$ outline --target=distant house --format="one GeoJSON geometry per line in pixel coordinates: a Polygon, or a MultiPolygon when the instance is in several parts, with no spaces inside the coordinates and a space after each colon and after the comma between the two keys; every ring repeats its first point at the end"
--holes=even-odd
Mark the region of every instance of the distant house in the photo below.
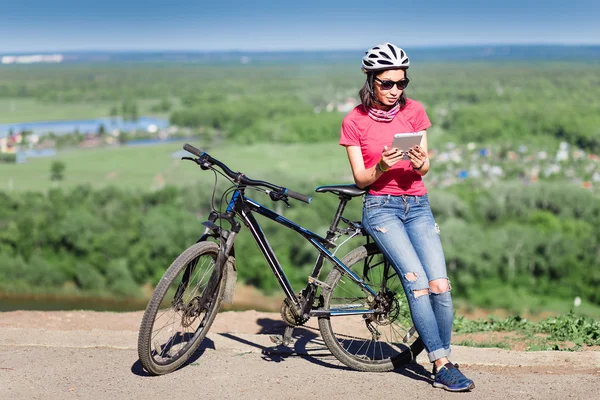
{"type": "Polygon", "coordinates": [[[103,139],[98,136],[99,135],[91,134],[85,134],[85,136],[83,140],[80,144],[79,146],[85,148],[96,147],[101,145],[104,143],[103,139]]]}
{"type": "Polygon", "coordinates": [[[7,153],[14,154],[16,151],[16,139],[14,136],[10,136],[5,138],[0,138],[0,153],[7,153]]]}

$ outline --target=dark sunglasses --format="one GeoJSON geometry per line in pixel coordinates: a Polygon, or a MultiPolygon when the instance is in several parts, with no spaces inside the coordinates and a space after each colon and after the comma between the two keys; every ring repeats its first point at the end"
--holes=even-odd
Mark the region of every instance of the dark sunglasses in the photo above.
{"type": "Polygon", "coordinates": [[[398,81],[386,80],[382,80],[378,78],[374,77],[374,80],[380,82],[381,88],[383,90],[391,90],[394,86],[395,85],[401,90],[405,89],[408,85],[410,81],[407,77],[403,79],[398,81]]]}

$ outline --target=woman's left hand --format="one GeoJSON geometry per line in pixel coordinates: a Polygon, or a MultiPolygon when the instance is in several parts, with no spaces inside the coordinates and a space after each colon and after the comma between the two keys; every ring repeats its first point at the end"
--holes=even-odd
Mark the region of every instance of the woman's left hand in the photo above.
{"type": "Polygon", "coordinates": [[[427,155],[423,148],[417,145],[413,147],[408,150],[407,154],[411,162],[412,167],[415,169],[419,169],[423,166],[427,159],[427,155]]]}

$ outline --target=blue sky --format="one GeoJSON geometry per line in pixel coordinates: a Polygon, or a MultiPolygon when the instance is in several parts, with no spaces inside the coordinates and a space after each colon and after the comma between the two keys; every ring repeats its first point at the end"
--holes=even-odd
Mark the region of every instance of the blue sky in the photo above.
{"type": "Polygon", "coordinates": [[[294,1],[260,0],[233,1],[133,0],[0,0],[0,52],[70,51],[79,50],[291,50],[364,49],[388,40],[403,47],[488,44],[600,44],[600,0],[567,1],[563,0],[447,1],[432,0],[387,2],[344,0],[298,0],[294,1]]]}

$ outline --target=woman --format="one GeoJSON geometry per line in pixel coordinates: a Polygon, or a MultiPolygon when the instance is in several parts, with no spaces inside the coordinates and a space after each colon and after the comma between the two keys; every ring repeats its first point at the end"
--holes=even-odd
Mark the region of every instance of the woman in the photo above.
{"type": "Polygon", "coordinates": [[[415,326],[425,345],[435,376],[433,386],[452,391],[467,391],[474,388],[473,381],[465,377],[455,364],[449,362],[453,315],[453,309],[444,256],[439,236],[439,228],[432,216],[427,194],[422,178],[430,170],[430,162],[427,155],[427,140],[426,131],[431,125],[423,106],[419,103],[406,97],[404,90],[410,82],[406,74],[410,63],[405,51],[390,43],[386,43],[369,49],[362,60],[362,68],[366,75],[366,81],[359,93],[362,103],[347,114],[342,123],[340,144],[346,147],[355,182],[361,188],[370,187],[364,201],[363,216],[363,225],[401,277],[415,326]],[[423,132],[421,146],[415,146],[407,151],[408,160],[403,158],[404,154],[391,146],[395,133],[423,132]]]}

